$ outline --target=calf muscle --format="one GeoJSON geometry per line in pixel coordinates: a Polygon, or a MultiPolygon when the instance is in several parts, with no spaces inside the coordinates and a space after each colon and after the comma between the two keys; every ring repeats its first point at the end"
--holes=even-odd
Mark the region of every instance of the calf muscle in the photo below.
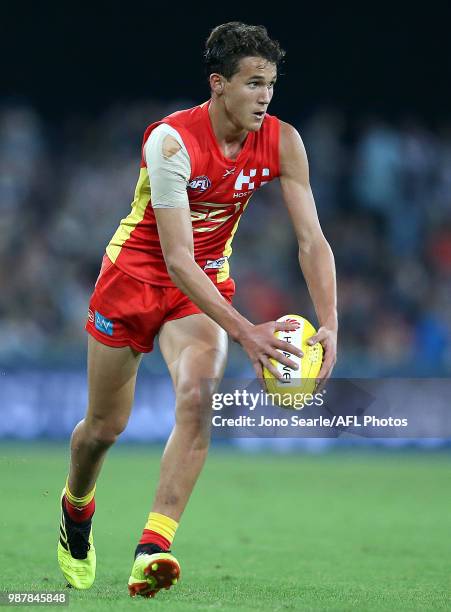
{"type": "Polygon", "coordinates": [[[105,346],[89,335],[88,346],[88,406],[86,416],[74,429],[71,440],[71,458],[69,474],[69,488],[73,495],[81,497],[87,494],[94,486],[107,451],[126,426],[133,404],[136,376],[142,356],[129,347],[115,348],[105,346]]]}

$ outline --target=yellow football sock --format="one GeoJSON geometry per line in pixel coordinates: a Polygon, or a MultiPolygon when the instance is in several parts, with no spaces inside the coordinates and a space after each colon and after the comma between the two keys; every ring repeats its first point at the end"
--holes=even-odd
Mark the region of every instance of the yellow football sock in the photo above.
{"type": "Polygon", "coordinates": [[[176,531],[178,527],[178,522],[171,518],[165,515],[158,513],[154,512],[150,512],[148,518],[145,528],[146,530],[150,530],[159,534],[162,536],[172,544],[176,531]]]}
{"type": "Polygon", "coordinates": [[[68,479],[67,477],[65,489],[65,493],[66,497],[70,504],[76,507],[81,507],[85,506],[91,502],[95,495],[96,485],[94,487],[89,493],[82,497],[77,497],[73,495],[70,491],[68,484],[68,479]]]}

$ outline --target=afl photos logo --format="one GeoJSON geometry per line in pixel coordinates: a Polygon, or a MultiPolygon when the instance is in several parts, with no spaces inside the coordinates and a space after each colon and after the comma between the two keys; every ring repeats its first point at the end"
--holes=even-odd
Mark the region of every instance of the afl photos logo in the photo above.
{"type": "Polygon", "coordinates": [[[194,191],[203,192],[207,190],[211,185],[211,183],[210,179],[206,176],[199,176],[191,180],[188,184],[188,188],[194,191]]]}

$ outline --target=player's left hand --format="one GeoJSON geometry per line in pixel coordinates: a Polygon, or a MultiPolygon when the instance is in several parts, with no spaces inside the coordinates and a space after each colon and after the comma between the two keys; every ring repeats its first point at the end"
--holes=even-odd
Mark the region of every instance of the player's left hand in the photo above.
{"type": "Polygon", "coordinates": [[[313,345],[320,342],[324,350],[323,363],[317,378],[317,384],[316,391],[320,392],[323,390],[327,380],[331,374],[337,358],[337,331],[323,326],[318,329],[317,333],[308,340],[308,345],[313,345]]]}

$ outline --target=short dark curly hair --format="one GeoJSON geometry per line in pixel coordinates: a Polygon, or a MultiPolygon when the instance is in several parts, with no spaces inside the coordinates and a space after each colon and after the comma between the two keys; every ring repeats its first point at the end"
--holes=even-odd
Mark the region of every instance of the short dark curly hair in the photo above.
{"type": "Polygon", "coordinates": [[[230,22],[216,26],[211,32],[206,42],[204,57],[207,76],[214,72],[222,75],[228,80],[239,71],[239,62],[242,58],[252,56],[261,57],[278,66],[286,54],[277,41],[270,38],[265,27],[245,24],[241,22],[230,22]]]}

